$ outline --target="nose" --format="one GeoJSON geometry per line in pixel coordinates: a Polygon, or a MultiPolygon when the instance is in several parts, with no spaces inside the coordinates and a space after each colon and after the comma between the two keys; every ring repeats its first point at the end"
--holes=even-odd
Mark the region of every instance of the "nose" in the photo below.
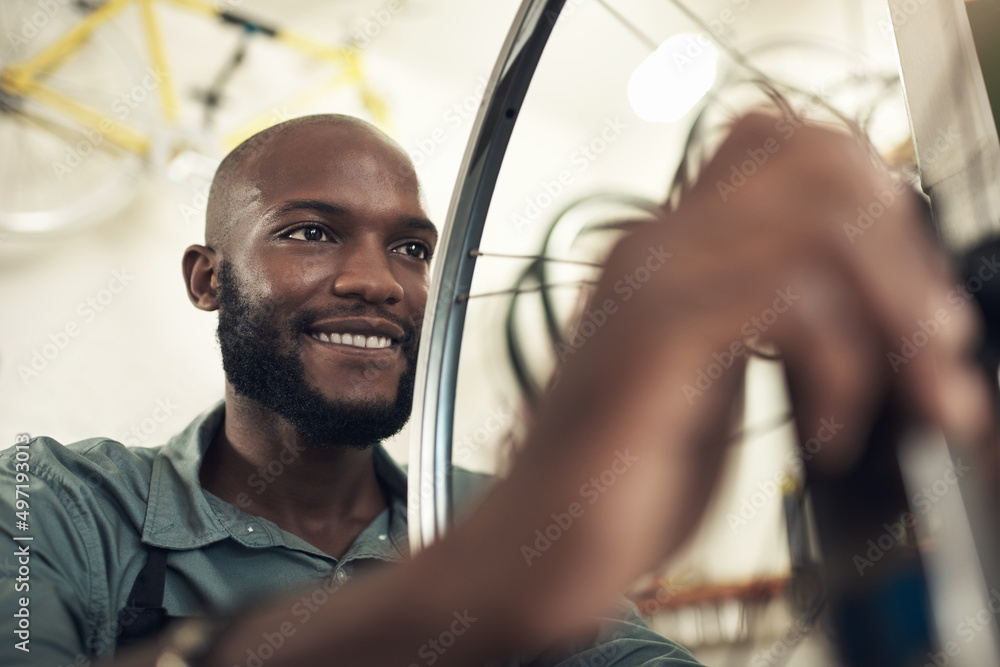
{"type": "Polygon", "coordinates": [[[348,298],[360,298],[369,303],[383,305],[392,305],[402,301],[404,294],[404,289],[393,273],[388,252],[379,242],[373,240],[358,243],[344,249],[340,268],[334,280],[333,291],[337,296],[348,298]]]}

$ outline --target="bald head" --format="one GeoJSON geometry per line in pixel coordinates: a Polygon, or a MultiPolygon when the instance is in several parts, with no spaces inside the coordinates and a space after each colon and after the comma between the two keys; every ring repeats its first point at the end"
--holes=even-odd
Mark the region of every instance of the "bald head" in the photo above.
{"type": "Polygon", "coordinates": [[[317,151],[302,150],[295,152],[300,159],[321,162],[330,157],[329,151],[345,151],[376,153],[389,158],[385,163],[394,165],[384,177],[393,179],[400,188],[419,190],[414,169],[405,151],[390,137],[370,123],[354,117],[337,114],[322,114],[295,118],[270,127],[248,138],[227,155],[219,165],[211,185],[206,212],[206,245],[220,251],[226,247],[230,234],[247,212],[253,207],[269,177],[268,168],[281,168],[273,162],[289,155],[281,149],[292,142],[317,151]]]}

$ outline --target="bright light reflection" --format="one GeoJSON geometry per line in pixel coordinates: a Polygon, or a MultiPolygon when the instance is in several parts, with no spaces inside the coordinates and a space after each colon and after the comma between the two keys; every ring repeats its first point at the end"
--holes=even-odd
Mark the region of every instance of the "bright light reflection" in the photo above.
{"type": "Polygon", "coordinates": [[[711,88],[716,77],[717,51],[707,37],[686,33],[682,33],[670,37],[636,67],[629,80],[628,87],[628,96],[631,107],[640,118],[649,122],[672,122],[681,118],[697,104],[711,88]]]}

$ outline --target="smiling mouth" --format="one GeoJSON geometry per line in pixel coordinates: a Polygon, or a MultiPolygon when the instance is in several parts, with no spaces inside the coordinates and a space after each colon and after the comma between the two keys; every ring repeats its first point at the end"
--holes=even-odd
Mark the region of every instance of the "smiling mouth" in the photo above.
{"type": "Polygon", "coordinates": [[[329,344],[369,349],[384,349],[399,343],[388,337],[382,336],[367,336],[358,334],[342,333],[334,333],[328,334],[324,332],[308,334],[314,339],[321,342],[329,344]]]}

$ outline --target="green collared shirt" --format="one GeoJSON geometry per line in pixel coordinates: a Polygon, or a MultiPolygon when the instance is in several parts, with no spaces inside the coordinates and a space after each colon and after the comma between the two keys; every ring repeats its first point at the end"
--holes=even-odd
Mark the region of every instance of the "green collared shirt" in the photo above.
{"type": "MultiPolygon", "coordinates": [[[[0,665],[84,666],[93,658],[112,656],[120,630],[118,616],[147,557],[147,545],[169,549],[164,605],[171,617],[236,612],[256,600],[277,594],[303,593],[290,609],[292,618],[303,624],[343,585],[365,570],[382,563],[404,560],[409,554],[406,517],[406,475],[380,445],[374,451],[375,472],[390,501],[389,506],[364,529],[340,559],[334,558],[266,519],[248,514],[201,488],[198,473],[205,452],[223,422],[225,405],[221,401],[160,448],[130,448],[109,439],[95,438],[64,446],[46,436],[33,439],[27,448],[0,451],[0,543],[8,545],[0,550],[0,665]],[[17,483],[27,504],[16,506],[17,483]]],[[[674,667],[699,664],[683,649],[647,629],[632,608],[604,624],[595,644],[572,656],[540,660],[538,664],[589,665],[595,658],[602,664],[623,667],[635,665],[674,667]]],[[[457,503],[476,496],[489,482],[490,477],[456,469],[453,479],[457,503]]]]}

